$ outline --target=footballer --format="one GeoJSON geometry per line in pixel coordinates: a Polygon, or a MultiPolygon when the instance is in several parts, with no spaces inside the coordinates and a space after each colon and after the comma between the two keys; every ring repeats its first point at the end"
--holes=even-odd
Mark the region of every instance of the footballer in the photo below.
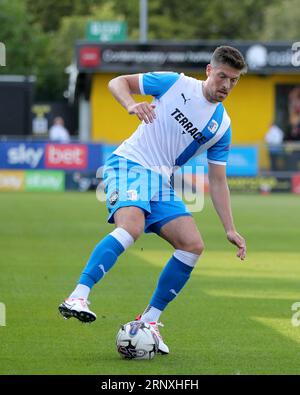
{"type": "Polygon", "coordinates": [[[66,318],[74,317],[84,322],[93,322],[97,315],[89,309],[87,300],[91,290],[115,264],[118,258],[122,254],[144,233],[154,232],[173,246],[174,252],[162,271],[150,301],[141,315],[136,318],[149,323],[159,337],[159,353],[169,354],[169,348],[163,339],[158,328],[161,314],[180,292],[190,278],[192,272],[204,249],[204,244],[200,233],[192,216],[181,199],[179,199],[171,185],[170,178],[176,169],[184,165],[193,157],[207,151],[208,173],[211,197],[216,211],[220,218],[228,241],[237,246],[237,257],[244,261],[246,254],[246,243],[243,237],[238,233],[234,224],[226,175],[226,168],[231,140],[231,124],[230,119],[222,103],[229,95],[247,69],[244,58],[238,50],[230,46],[221,46],[216,48],[206,69],[206,79],[203,81],[173,72],[153,72],[119,76],[109,81],[109,88],[112,94],[130,115],[137,116],[141,122],[135,132],[116,149],[105,163],[103,178],[107,197],[108,222],[114,224],[114,230],[100,241],[93,250],[74,290],[59,307],[60,313],[66,318]],[[135,101],[132,94],[153,95],[152,103],[135,101]],[[150,182],[153,178],[158,182],[150,182]]]}

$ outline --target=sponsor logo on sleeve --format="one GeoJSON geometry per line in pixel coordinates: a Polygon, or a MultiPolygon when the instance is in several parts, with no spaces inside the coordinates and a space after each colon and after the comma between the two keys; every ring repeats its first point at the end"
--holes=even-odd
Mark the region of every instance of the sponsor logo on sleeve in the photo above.
{"type": "Polygon", "coordinates": [[[212,120],[211,119],[210,125],[209,123],[208,129],[210,132],[214,134],[217,130],[219,125],[217,122],[218,121],[212,120]]]}

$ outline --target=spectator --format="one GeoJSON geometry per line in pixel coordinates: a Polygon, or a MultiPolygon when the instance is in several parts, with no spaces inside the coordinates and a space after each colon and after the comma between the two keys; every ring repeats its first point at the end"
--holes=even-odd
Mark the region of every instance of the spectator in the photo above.
{"type": "Polygon", "coordinates": [[[53,124],[49,130],[49,138],[51,141],[65,143],[69,143],[70,141],[70,136],[69,131],[65,128],[64,123],[64,121],[62,117],[56,117],[54,120],[53,124]]]}
{"type": "Polygon", "coordinates": [[[266,142],[268,146],[271,164],[271,170],[278,170],[277,161],[278,158],[281,153],[282,149],[282,144],[284,136],[284,132],[274,123],[273,122],[270,126],[270,127],[265,136],[265,142],[266,142]]]}
{"type": "Polygon", "coordinates": [[[300,141],[300,86],[298,85],[291,90],[289,94],[289,102],[288,106],[289,114],[289,128],[285,140],[290,141],[300,141]]]}

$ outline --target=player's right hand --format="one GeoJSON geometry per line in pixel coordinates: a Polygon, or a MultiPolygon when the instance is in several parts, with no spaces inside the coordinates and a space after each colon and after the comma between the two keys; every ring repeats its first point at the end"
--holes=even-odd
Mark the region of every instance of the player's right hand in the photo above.
{"type": "Polygon", "coordinates": [[[231,231],[227,232],[227,238],[230,242],[238,247],[237,257],[241,259],[242,260],[244,260],[246,256],[246,242],[245,240],[238,232],[234,231],[231,231]]]}
{"type": "Polygon", "coordinates": [[[128,113],[131,115],[137,115],[140,121],[144,121],[148,124],[149,122],[152,123],[156,117],[155,112],[154,110],[156,106],[147,102],[139,102],[141,103],[136,103],[129,106],[128,109],[128,113]]]}

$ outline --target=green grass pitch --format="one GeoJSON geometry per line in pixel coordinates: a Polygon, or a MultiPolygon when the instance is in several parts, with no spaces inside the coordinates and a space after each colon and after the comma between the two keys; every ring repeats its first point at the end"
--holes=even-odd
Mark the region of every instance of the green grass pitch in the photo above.
{"type": "Polygon", "coordinates": [[[168,356],[156,356],[152,361],[126,361],[121,359],[115,350],[115,336],[121,324],[130,321],[147,306],[160,272],[172,253],[172,247],[155,235],[145,235],[123,255],[101,283],[97,284],[90,296],[92,309],[99,315],[97,321],[89,326],[72,319],[66,322],[58,313],[57,306],[72,290],[94,245],[113,228],[106,223],[106,207],[97,201],[94,193],[0,193],[0,301],[6,305],[6,326],[0,326],[0,374],[106,374],[110,375],[167,374],[300,374],[300,327],[292,325],[292,304],[300,300],[300,224],[300,197],[293,195],[232,195],[232,203],[237,229],[247,238],[248,256],[243,263],[236,256],[236,249],[226,241],[223,229],[208,197],[203,211],[194,215],[205,242],[206,249],[190,280],[178,298],[173,301],[161,317],[164,327],[162,333],[171,350],[168,356]]]}

